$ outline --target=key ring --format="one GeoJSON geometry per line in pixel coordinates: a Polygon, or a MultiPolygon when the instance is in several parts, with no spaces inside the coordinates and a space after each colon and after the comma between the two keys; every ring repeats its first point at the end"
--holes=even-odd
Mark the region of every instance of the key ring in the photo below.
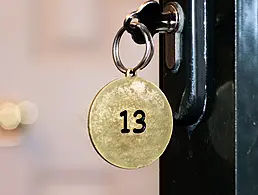
{"type": "MultiPolygon", "coordinates": [[[[138,69],[142,69],[141,70],[147,66],[151,60],[153,56],[154,52],[154,45],[151,33],[149,31],[145,25],[141,23],[137,22],[133,22],[132,21],[131,26],[132,24],[134,29],[136,27],[140,29],[143,34],[145,39],[146,45],[145,53],[142,59],[139,63],[138,65],[131,69],[133,75],[138,69]]],[[[120,28],[120,29],[116,35],[113,43],[112,54],[114,62],[119,71],[120,71],[125,74],[129,70],[123,64],[120,57],[119,48],[120,41],[122,36],[125,31],[126,30],[124,26],[120,28]]]]}

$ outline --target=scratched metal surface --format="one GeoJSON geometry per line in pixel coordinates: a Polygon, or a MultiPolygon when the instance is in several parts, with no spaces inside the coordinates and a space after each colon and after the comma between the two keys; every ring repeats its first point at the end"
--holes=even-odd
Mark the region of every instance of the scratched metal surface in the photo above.
{"type": "Polygon", "coordinates": [[[238,195],[256,195],[258,192],[258,140],[257,142],[258,134],[258,108],[257,104],[258,96],[258,4],[257,0],[239,0],[237,3],[237,12],[236,16],[237,22],[236,28],[237,36],[236,42],[238,43],[237,48],[237,66],[236,70],[237,76],[237,129],[237,183],[238,195]]]}
{"type": "Polygon", "coordinates": [[[137,76],[125,77],[111,82],[101,89],[93,101],[89,112],[88,121],[89,133],[93,144],[98,153],[108,162],[118,167],[128,169],[135,169],[147,166],[159,158],[167,146],[171,137],[173,125],[172,114],[171,108],[165,96],[157,86],[137,76]],[[140,119],[140,116],[132,114],[139,110],[145,113],[145,116],[141,115],[145,125],[143,133],[134,133],[132,129],[143,127],[143,123],[137,124],[136,119],[140,119]],[[127,125],[124,125],[123,119],[120,114],[120,113],[127,110],[128,116],[126,116],[127,125]],[[128,129],[129,133],[120,133],[123,127],[128,129]]]}

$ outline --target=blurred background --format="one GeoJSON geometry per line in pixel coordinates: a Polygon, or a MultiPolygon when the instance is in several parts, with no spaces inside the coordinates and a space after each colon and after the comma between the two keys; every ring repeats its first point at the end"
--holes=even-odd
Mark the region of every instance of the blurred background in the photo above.
{"type": "MultiPolygon", "coordinates": [[[[16,102],[27,100],[37,105],[39,112],[39,117],[36,123],[12,132],[0,131],[0,195],[7,195],[133,195],[158,195],[158,161],[147,168],[134,171],[123,170],[113,167],[100,158],[91,145],[86,126],[87,113],[91,102],[98,91],[110,81],[124,76],[115,68],[111,55],[111,48],[114,36],[121,26],[126,15],[139,7],[144,0],[35,0],[2,0],[0,8],[0,64],[1,70],[0,99],[16,102]]],[[[121,56],[125,66],[132,67],[142,58],[145,47],[136,45],[128,34],[124,34],[121,44],[121,56]]],[[[158,48],[156,35],[155,40],[155,56],[151,63],[142,71],[137,72],[139,76],[158,84],[158,48]]]]}

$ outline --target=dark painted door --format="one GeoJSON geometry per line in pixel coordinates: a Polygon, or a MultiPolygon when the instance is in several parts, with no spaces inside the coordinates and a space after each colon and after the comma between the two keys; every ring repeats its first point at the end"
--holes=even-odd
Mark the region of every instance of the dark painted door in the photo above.
{"type": "MultiPolygon", "coordinates": [[[[188,194],[209,195],[234,195],[236,187],[235,172],[235,110],[236,106],[235,101],[235,71],[237,70],[235,66],[235,22],[234,18],[235,10],[235,4],[233,0],[222,1],[222,0],[213,1],[205,0],[178,0],[177,2],[181,5],[185,13],[185,24],[182,41],[183,42],[182,61],[178,72],[174,73],[169,67],[171,67],[170,61],[168,57],[167,46],[165,35],[160,35],[160,86],[168,98],[176,117],[180,109],[180,104],[182,96],[187,92],[187,84],[190,64],[197,63],[207,63],[208,68],[205,73],[207,77],[203,75],[199,76],[197,82],[207,81],[207,85],[205,85],[206,97],[204,104],[203,116],[201,118],[201,122],[194,121],[194,117],[195,112],[191,112],[191,116],[182,121],[176,119],[173,132],[173,136],[169,146],[160,161],[160,195],[184,195],[188,194]],[[195,49],[191,48],[194,44],[195,49]],[[194,38],[188,38],[194,35],[194,38]]],[[[240,120],[238,126],[246,122],[246,117],[239,116],[240,120]]],[[[244,93],[249,96],[248,88],[243,84],[244,93]]],[[[160,2],[164,7],[169,1],[164,0],[160,2]]],[[[257,46],[251,41],[253,52],[257,46]]],[[[247,111],[257,109],[252,107],[247,103],[249,107],[247,111]]],[[[246,61],[251,64],[251,59],[246,56],[246,61]]],[[[243,102],[239,107],[246,107],[243,102]]],[[[250,82],[249,87],[255,87],[250,82]]],[[[253,99],[248,99],[249,103],[253,99]]],[[[250,141],[255,141],[249,137],[250,141]]]]}

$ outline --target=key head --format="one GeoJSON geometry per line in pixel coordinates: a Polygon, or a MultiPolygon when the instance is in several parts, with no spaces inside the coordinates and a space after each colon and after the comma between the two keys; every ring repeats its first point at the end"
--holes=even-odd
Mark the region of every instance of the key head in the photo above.
{"type": "Polygon", "coordinates": [[[133,28],[129,25],[133,20],[137,20],[141,23],[145,25],[153,36],[157,31],[158,26],[162,18],[161,9],[161,8],[158,2],[154,1],[148,1],[143,4],[135,11],[127,15],[125,20],[124,21],[124,25],[126,29],[131,35],[133,40],[138,44],[145,44],[145,40],[144,37],[139,29],[133,28]]]}

